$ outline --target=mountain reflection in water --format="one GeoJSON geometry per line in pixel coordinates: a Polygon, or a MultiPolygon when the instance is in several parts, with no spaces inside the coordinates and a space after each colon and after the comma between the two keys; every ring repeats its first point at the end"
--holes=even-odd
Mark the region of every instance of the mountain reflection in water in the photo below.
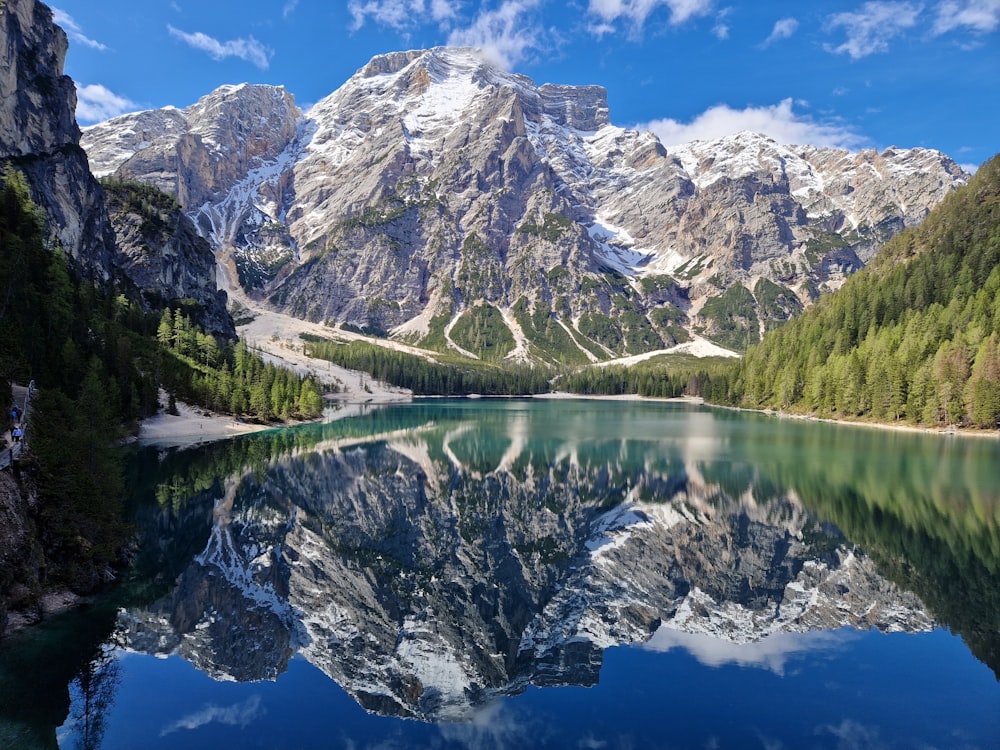
{"type": "MultiPolygon", "coordinates": [[[[257,436],[200,451],[138,456],[136,465],[161,474],[145,491],[159,501],[141,510],[144,552],[136,567],[160,592],[151,603],[127,608],[118,619],[126,649],[155,654],[179,654],[216,679],[244,681],[275,679],[298,653],[341,685],[364,709],[436,722],[466,720],[494,698],[535,686],[596,685],[607,646],[644,643],[651,649],[685,648],[705,663],[759,664],[780,674],[790,653],[835,647],[852,629],[918,632],[936,627],[918,596],[887,580],[886,575],[924,595],[938,573],[902,563],[895,547],[909,533],[953,552],[948,575],[970,571],[976,581],[997,573],[996,514],[977,531],[961,513],[957,526],[985,548],[969,554],[914,523],[920,502],[940,508],[931,494],[907,498],[907,518],[895,516],[895,492],[910,486],[885,465],[878,472],[831,466],[848,447],[828,427],[770,422],[771,443],[742,440],[727,414],[691,407],[511,403],[440,403],[389,408],[358,419],[257,436]],[[821,516],[837,522],[862,549],[821,516]],[[810,447],[809,429],[823,433],[810,447]]],[[[991,600],[993,631],[976,630],[981,657],[996,667],[996,591],[991,600]]],[[[852,457],[868,432],[850,434],[852,457]]]]}

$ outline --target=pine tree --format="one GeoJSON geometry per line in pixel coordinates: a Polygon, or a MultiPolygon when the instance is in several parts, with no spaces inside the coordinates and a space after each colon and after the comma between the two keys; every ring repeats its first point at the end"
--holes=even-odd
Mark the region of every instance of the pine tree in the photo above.
{"type": "Polygon", "coordinates": [[[162,313],[156,336],[159,343],[164,347],[168,349],[172,347],[174,341],[173,330],[174,328],[173,315],[170,309],[166,308],[162,313]]]}
{"type": "Polygon", "coordinates": [[[994,333],[982,343],[976,356],[971,376],[965,388],[965,405],[970,420],[978,427],[992,429],[1000,427],[1000,347],[998,347],[998,335],[994,333]]]}

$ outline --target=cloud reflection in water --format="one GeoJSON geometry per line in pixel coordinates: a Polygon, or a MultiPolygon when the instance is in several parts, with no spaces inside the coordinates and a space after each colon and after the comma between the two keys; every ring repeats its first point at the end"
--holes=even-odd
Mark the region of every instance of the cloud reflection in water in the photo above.
{"type": "Polygon", "coordinates": [[[701,633],[689,633],[667,627],[660,627],[642,648],[663,653],[678,647],[684,649],[703,665],[714,668],[729,665],[767,669],[780,676],[784,676],[786,665],[791,658],[797,655],[825,650],[835,650],[849,641],[859,637],[856,632],[846,629],[800,633],[780,632],[769,635],[757,641],[746,643],[737,643],[701,633]]]}
{"type": "Polygon", "coordinates": [[[198,711],[183,717],[164,727],[159,734],[162,737],[181,730],[193,730],[214,722],[229,726],[237,726],[241,728],[245,728],[256,719],[266,714],[266,710],[261,704],[261,696],[256,694],[242,702],[227,707],[208,704],[198,711]]]}

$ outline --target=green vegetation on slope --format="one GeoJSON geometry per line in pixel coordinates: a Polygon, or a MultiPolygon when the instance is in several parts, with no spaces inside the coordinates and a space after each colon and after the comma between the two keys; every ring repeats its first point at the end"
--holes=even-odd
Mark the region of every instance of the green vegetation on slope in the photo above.
{"type": "Polygon", "coordinates": [[[752,408],[776,408],[824,416],[910,422],[930,426],[960,425],[995,429],[1000,423],[1000,156],[981,166],[969,184],[941,203],[918,228],[904,232],[890,242],[866,269],[851,277],[838,292],[824,297],[801,317],[769,334],[761,344],[749,350],[735,377],[714,384],[717,398],[752,408]]]}
{"type": "Polygon", "coordinates": [[[455,343],[486,361],[499,361],[515,348],[515,341],[500,312],[496,307],[488,304],[475,306],[461,314],[449,334],[455,343]]]}
{"type": "Polygon", "coordinates": [[[698,331],[707,338],[723,346],[738,351],[743,351],[760,340],[755,299],[749,290],[741,284],[737,283],[729,287],[722,295],[708,300],[700,310],[700,316],[708,325],[698,331]]]}
{"type": "Polygon", "coordinates": [[[327,360],[346,368],[369,373],[374,378],[398,387],[411,389],[416,395],[441,395],[458,396],[474,394],[489,395],[523,395],[548,392],[551,373],[543,368],[520,365],[495,365],[468,359],[454,359],[448,364],[430,361],[415,355],[361,342],[342,344],[304,334],[305,353],[309,356],[327,360]]]}
{"type": "Polygon", "coordinates": [[[155,336],[162,349],[160,379],[166,389],[181,398],[217,411],[250,418],[262,422],[291,418],[310,419],[321,415],[323,406],[320,386],[310,377],[299,377],[290,370],[267,363],[249,351],[242,339],[234,346],[220,346],[215,338],[192,325],[190,319],[177,310],[166,309],[163,313],[155,336]]]}
{"type": "Polygon", "coordinates": [[[531,353],[535,357],[559,365],[585,364],[589,359],[574,341],[570,333],[560,325],[555,316],[544,302],[538,299],[530,309],[528,299],[522,296],[512,308],[512,314],[526,337],[534,346],[531,353]]]}
{"type": "MultiPolygon", "coordinates": [[[[128,533],[123,518],[121,472],[114,444],[140,419],[157,411],[159,386],[199,403],[265,420],[284,415],[315,416],[322,410],[315,385],[270,367],[231,342],[218,340],[189,323],[192,301],[174,300],[160,319],[110,287],[100,287],[77,276],[60,250],[50,248],[48,231],[21,174],[7,168],[0,183],[0,398],[10,399],[12,382],[35,382],[38,388],[29,419],[30,469],[40,497],[37,526],[46,560],[46,583],[88,592],[110,578],[128,533]],[[230,400],[236,391],[245,394],[236,404],[230,400]]],[[[138,189],[130,200],[149,203],[161,200],[157,194],[138,189]]]]}
{"type": "Polygon", "coordinates": [[[572,220],[567,217],[557,213],[546,213],[541,225],[526,222],[519,227],[518,231],[522,233],[543,237],[550,242],[557,242],[560,238],[573,224],[572,220]]]}
{"type": "Polygon", "coordinates": [[[772,330],[782,325],[787,320],[802,313],[803,306],[798,297],[788,288],[761,277],[754,287],[754,293],[766,331],[772,330]]]}
{"type": "Polygon", "coordinates": [[[99,181],[110,200],[117,201],[125,211],[135,213],[143,219],[142,231],[153,234],[168,227],[163,218],[181,207],[175,198],[152,185],[113,177],[105,177],[99,181]]]}
{"type": "Polygon", "coordinates": [[[615,365],[586,367],[559,377],[553,381],[553,389],[561,391],[589,395],[614,395],[633,394],[653,398],[674,398],[684,395],[698,395],[704,392],[708,382],[718,378],[719,374],[731,368],[731,360],[724,358],[699,358],[686,354],[664,354],[630,366],[615,365]]]}

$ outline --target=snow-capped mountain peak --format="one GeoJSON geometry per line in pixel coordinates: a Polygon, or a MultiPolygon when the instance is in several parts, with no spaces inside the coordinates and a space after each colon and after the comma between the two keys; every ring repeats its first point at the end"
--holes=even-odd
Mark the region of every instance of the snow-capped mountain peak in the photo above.
{"type": "MultiPolygon", "coordinates": [[[[572,361],[665,348],[697,333],[734,347],[753,342],[767,321],[786,317],[863,265],[886,239],[922,216],[967,177],[949,158],[923,149],[852,152],[806,146],[786,146],[753,132],[666,148],[651,134],[612,125],[603,87],[544,84],[496,68],[476,49],[443,47],[379,55],[303,115],[284,89],[247,85],[221,88],[187,109],[130,115],[87,130],[83,141],[97,170],[157,183],[176,196],[214,246],[222,263],[234,266],[244,291],[297,316],[386,333],[416,319],[447,319],[446,331],[494,307],[504,320],[517,322],[516,339],[534,342],[532,357],[545,359],[554,344],[572,361]],[[738,284],[750,294],[733,333],[705,303],[738,284]],[[538,316],[539,331],[523,315],[543,309],[552,323],[538,316]]],[[[446,345],[472,352],[474,341],[454,341],[445,333],[446,345]]]]}

